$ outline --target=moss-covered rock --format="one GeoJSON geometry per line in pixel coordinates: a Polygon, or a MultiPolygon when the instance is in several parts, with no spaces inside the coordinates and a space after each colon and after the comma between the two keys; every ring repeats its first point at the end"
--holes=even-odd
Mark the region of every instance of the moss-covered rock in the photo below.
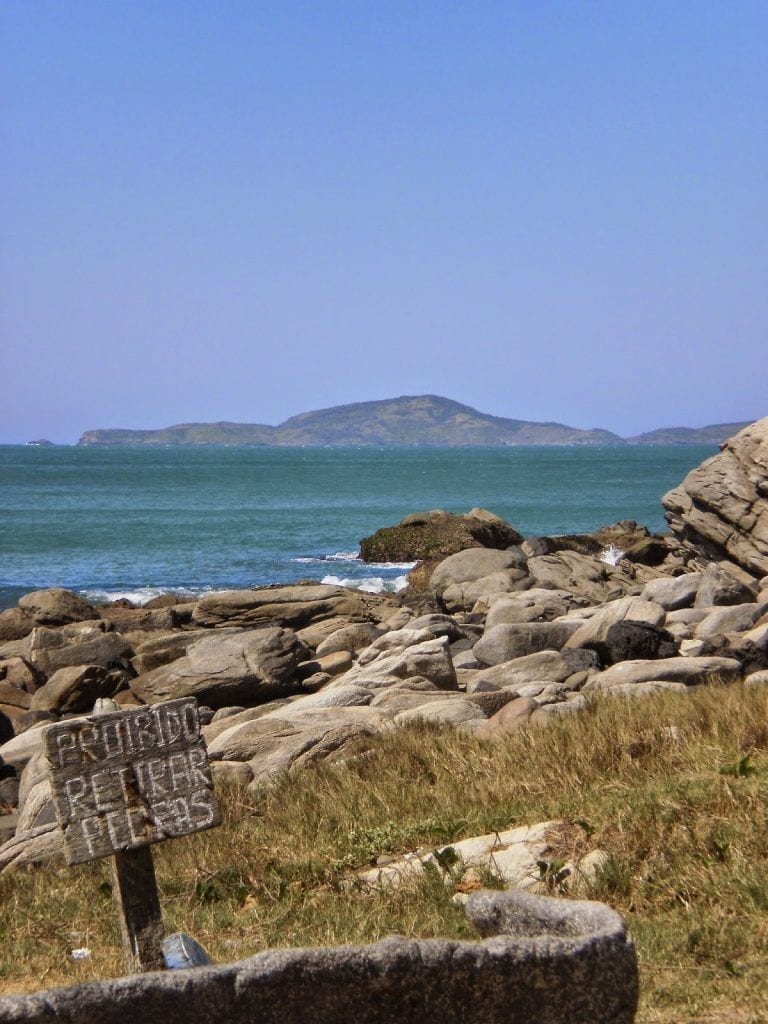
{"type": "Polygon", "coordinates": [[[469,547],[479,547],[505,549],[521,542],[523,538],[509,523],[484,509],[473,509],[465,515],[458,515],[439,510],[409,515],[397,525],[383,528],[360,542],[360,557],[367,562],[393,562],[440,559],[469,547]]]}

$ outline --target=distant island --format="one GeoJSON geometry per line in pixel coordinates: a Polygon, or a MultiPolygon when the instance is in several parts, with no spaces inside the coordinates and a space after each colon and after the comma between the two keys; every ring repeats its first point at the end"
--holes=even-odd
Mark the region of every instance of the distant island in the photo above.
{"type": "Polygon", "coordinates": [[[455,401],[435,395],[422,395],[356,403],[302,413],[290,418],[278,426],[224,422],[181,424],[155,430],[103,429],[87,430],[77,443],[84,446],[244,445],[249,446],[375,446],[588,445],[719,444],[751,422],[712,425],[700,428],[664,428],[627,439],[601,428],[581,429],[554,422],[543,423],[492,416],[455,401]]]}

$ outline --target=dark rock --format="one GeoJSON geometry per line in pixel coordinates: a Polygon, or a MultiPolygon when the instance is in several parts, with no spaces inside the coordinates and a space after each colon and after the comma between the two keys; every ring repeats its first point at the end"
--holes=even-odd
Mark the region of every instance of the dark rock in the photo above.
{"type": "Polygon", "coordinates": [[[521,543],[523,537],[508,523],[483,509],[474,509],[465,515],[454,515],[440,510],[407,516],[397,526],[385,527],[360,542],[360,557],[366,562],[395,562],[440,559],[459,551],[473,547],[504,549],[521,543]]]}
{"type": "Polygon", "coordinates": [[[663,563],[670,553],[670,547],[662,538],[652,537],[646,537],[637,541],[624,550],[624,557],[630,561],[650,566],[657,566],[663,563]]]}
{"type": "Polygon", "coordinates": [[[570,648],[566,647],[561,652],[563,657],[573,673],[581,672],[585,672],[591,669],[598,669],[602,667],[600,659],[596,651],[588,648],[570,648]]]}
{"type": "MultiPolygon", "coordinates": [[[[588,534],[557,535],[526,538],[522,548],[529,557],[534,557],[553,554],[563,551],[570,551],[583,555],[598,556],[607,548],[612,547],[624,552],[628,549],[649,539],[649,531],[632,520],[625,520],[602,527],[588,534]]],[[[665,549],[664,558],[669,550],[665,549]]]]}
{"type": "Polygon", "coordinates": [[[709,638],[703,642],[701,655],[732,658],[737,660],[742,665],[742,671],[745,676],[758,671],[768,669],[768,645],[762,646],[734,634],[725,636],[709,638]]]}
{"type": "MultiPolygon", "coordinates": [[[[668,638],[668,634],[656,627],[643,623],[632,621],[619,621],[612,624],[608,629],[604,640],[595,642],[591,645],[598,655],[603,665],[612,665],[622,661],[633,660],[646,660],[659,657],[659,649],[663,640],[668,638]]],[[[678,652],[673,647],[672,657],[678,652]]]]}
{"type": "Polygon", "coordinates": [[[15,734],[14,724],[11,718],[4,712],[0,709],[0,745],[12,738],[15,734]]]}
{"type": "Polygon", "coordinates": [[[0,803],[12,808],[18,806],[19,788],[19,781],[16,776],[0,779],[0,803]]]}

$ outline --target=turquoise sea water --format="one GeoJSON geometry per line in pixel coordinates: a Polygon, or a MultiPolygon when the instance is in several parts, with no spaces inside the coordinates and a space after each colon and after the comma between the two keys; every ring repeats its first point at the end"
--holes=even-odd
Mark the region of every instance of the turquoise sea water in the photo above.
{"type": "Polygon", "coordinates": [[[716,449],[708,446],[613,448],[274,448],[44,448],[0,446],[0,607],[9,607],[24,592],[46,586],[66,586],[101,601],[124,595],[140,601],[166,590],[199,592],[308,578],[347,581],[374,589],[395,587],[408,568],[401,565],[364,565],[355,559],[361,538],[409,513],[436,508],[462,513],[479,504],[502,516],[525,535],[586,531],[619,519],[633,518],[655,531],[665,528],[659,498],[716,449]]]}

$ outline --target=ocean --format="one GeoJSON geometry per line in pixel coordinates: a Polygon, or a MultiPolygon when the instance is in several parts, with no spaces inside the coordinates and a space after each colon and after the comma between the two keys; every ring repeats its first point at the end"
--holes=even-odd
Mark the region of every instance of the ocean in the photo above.
{"type": "Polygon", "coordinates": [[[480,505],[505,518],[524,535],[589,531],[619,519],[634,519],[655,531],[664,529],[660,497],[716,449],[710,446],[661,447],[325,448],[225,448],[213,447],[113,448],[0,446],[0,608],[12,606],[24,592],[48,586],[67,587],[97,602],[126,597],[140,604],[166,591],[190,594],[305,579],[347,584],[375,591],[402,587],[409,564],[363,564],[357,557],[360,539],[412,512],[439,508],[458,513],[480,505]]]}

